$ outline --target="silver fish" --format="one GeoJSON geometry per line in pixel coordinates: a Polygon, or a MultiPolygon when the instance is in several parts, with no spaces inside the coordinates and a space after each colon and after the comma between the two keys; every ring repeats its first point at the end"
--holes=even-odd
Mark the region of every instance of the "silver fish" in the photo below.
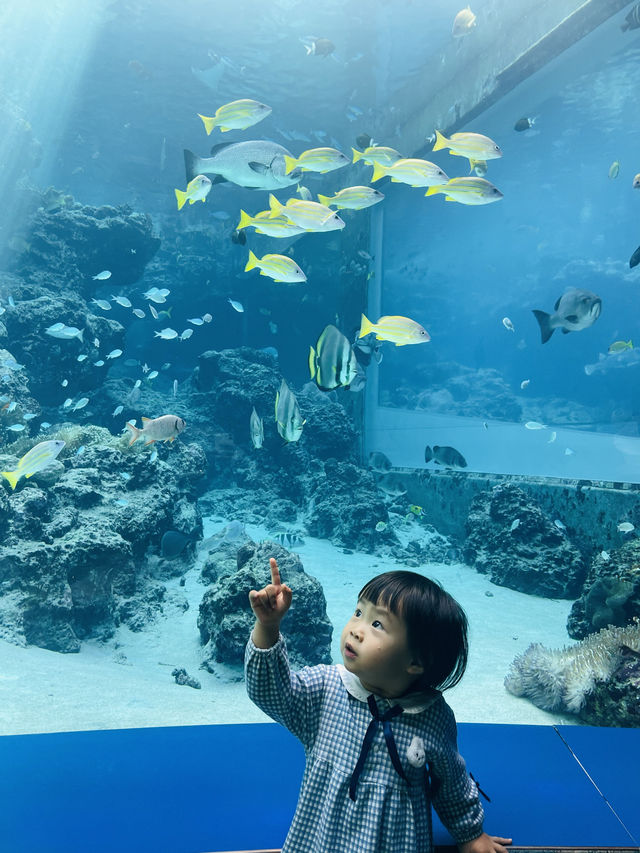
{"type": "Polygon", "coordinates": [[[293,442],[298,441],[301,436],[304,423],[296,397],[289,388],[285,380],[283,378],[279,391],[277,392],[275,404],[275,419],[278,431],[282,438],[288,442],[293,442]]]}
{"type": "Polygon", "coordinates": [[[185,148],[184,154],[187,183],[200,174],[210,177],[212,184],[227,181],[246,188],[272,190],[296,184],[300,178],[302,172],[296,168],[287,175],[284,156],[294,156],[284,147],[268,141],[255,140],[237,143],[222,143],[211,148],[211,157],[200,157],[185,148]]]}
{"type": "Polygon", "coordinates": [[[601,298],[592,292],[572,288],[565,293],[556,301],[553,315],[539,310],[532,310],[540,327],[542,344],[546,343],[552,335],[556,328],[561,328],[564,334],[574,331],[581,331],[594,324],[600,315],[602,306],[601,298]]]}

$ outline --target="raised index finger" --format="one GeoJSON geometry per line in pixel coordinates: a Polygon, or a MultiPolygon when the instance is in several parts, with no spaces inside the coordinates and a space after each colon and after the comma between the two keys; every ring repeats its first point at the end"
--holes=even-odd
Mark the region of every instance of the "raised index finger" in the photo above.
{"type": "Polygon", "coordinates": [[[277,586],[280,586],[281,584],[279,569],[275,558],[270,558],[270,564],[272,583],[277,586]]]}

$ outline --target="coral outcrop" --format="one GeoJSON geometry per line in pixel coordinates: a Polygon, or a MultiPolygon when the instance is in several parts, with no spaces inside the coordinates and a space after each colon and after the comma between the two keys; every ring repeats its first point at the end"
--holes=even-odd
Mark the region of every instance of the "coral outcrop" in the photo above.
{"type": "Polygon", "coordinates": [[[473,499],[466,524],[467,536],[464,547],[465,559],[482,573],[490,574],[491,582],[529,594],[557,598],[574,598],[579,592],[586,570],[581,552],[569,540],[564,530],[558,528],[536,503],[514,484],[497,485],[473,499]]]}
{"type": "Polygon", "coordinates": [[[593,559],[580,597],[574,602],[568,618],[567,629],[570,636],[576,639],[581,639],[594,632],[608,626],[624,626],[636,617],[640,617],[640,540],[634,539],[609,553],[599,552],[593,559]]]}
{"type": "Polygon", "coordinates": [[[637,726],[640,720],[640,620],[623,628],[615,627],[605,628],[570,647],[558,650],[547,649],[542,644],[533,644],[522,654],[515,658],[505,679],[505,686],[512,694],[526,698],[538,707],[547,711],[577,714],[586,722],[600,725],[637,726]]]}
{"type": "MultiPolygon", "coordinates": [[[[154,463],[150,462],[150,450],[137,445],[129,449],[126,439],[113,437],[107,430],[94,426],[65,425],[46,437],[66,440],[66,446],[52,466],[19,483],[13,492],[4,479],[0,494],[2,541],[0,548],[0,636],[18,644],[32,644],[60,652],[78,652],[82,639],[110,637],[122,621],[137,631],[162,608],[163,589],[145,563],[146,553],[158,550],[161,537],[167,529],[198,530],[202,525],[196,502],[198,485],[205,471],[205,456],[198,445],[175,442],[171,448],[161,447],[154,463]]],[[[33,442],[23,438],[11,448],[12,454],[0,454],[1,469],[10,471],[33,442]]]]}
{"type": "Polygon", "coordinates": [[[246,643],[255,621],[247,599],[250,589],[260,589],[270,582],[268,571],[269,557],[277,558],[283,583],[290,583],[296,594],[282,626],[282,632],[286,636],[289,655],[294,667],[332,662],[330,652],[332,628],[327,616],[325,596],[320,583],[305,572],[299,557],[276,544],[268,541],[260,544],[248,541],[237,550],[237,565],[235,571],[231,571],[222,548],[221,572],[214,584],[203,596],[198,619],[201,640],[207,647],[206,667],[212,670],[215,663],[224,663],[236,666],[242,666],[246,643]]]}

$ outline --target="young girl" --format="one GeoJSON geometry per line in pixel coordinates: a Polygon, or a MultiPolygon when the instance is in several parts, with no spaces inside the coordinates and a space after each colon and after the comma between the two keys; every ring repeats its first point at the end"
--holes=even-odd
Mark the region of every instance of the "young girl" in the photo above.
{"type": "Polygon", "coordinates": [[[410,571],[392,571],[374,578],[361,589],[354,613],[342,631],[340,647],[344,665],[306,667],[296,674],[290,671],[284,641],[279,632],[280,623],[292,601],[292,590],[281,581],[276,560],[270,559],[272,583],[248,596],[257,621],[247,647],[245,665],[247,689],[253,702],[302,741],[307,759],[298,804],[282,853],[425,853],[432,850],[431,803],[463,853],[504,853],[511,839],[490,836],[483,832],[483,812],[476,785],[466,772],[464,761],[457,751],[455,718],[439,691],[459,682],[467,663],[467,621],[458,603],[433,581],[410,571]]]}

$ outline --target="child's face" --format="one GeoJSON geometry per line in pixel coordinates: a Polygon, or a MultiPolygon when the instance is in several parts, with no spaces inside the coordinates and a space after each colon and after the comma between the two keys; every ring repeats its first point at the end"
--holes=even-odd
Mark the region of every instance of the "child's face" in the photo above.
{"type": "Polygon", "coordinates": [[[358,677],[366,690],[390,698],[404,694],[424,669],[413,659],[408,646],[406,626],[402,618],[381,605],[375,605],[366,600],[359,600],[354,613],[343,629],[341,637],[341,651],[346,669],[358,677]]]}

